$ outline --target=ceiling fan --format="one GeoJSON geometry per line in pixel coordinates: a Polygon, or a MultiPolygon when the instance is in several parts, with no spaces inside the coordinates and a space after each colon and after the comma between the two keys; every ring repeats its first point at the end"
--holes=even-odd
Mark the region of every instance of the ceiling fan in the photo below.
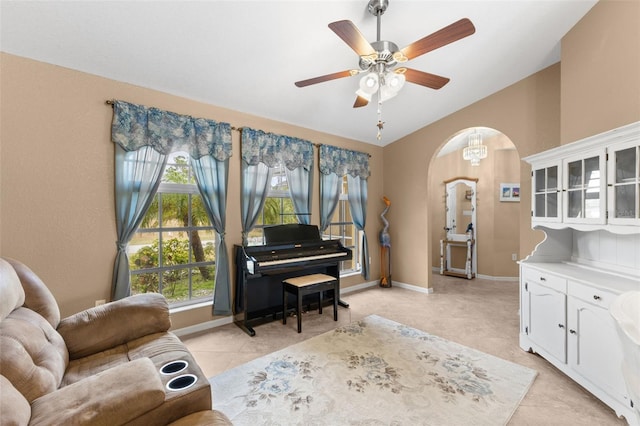
{"type": "MultiPolygon", "coordinates": [[[[469,19],[463,18],[401,49],[395,43],[380,39],[381,18],[388,6],[389,0],[369,0],[368,5],[368,11],[377,17],[377,40],[370,43],[350,20],[343,20],[330,23],[328,27],[356,52],[359,57],[359,69],[351,69],[296,82],[296,87],[303,87],[336,79],[365,73],[360,82],[360,87],[356,92],[357,97],[352,107],[356,108],[364,106],[370,102],[373,95],[378,94],[378,104],[396,95],[406,81],[434,89],[440,89],[449,82],[449,78],[397,65],[468,36],[475,32],[475,27],[469,19]]],[[[377,127],[382,128],[381,120],[377,127]]]]}

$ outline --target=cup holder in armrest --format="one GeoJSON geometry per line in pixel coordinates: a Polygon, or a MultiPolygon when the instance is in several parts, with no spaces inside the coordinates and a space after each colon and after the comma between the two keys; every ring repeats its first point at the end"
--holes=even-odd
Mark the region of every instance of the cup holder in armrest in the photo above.
{"type": "Polygon", "coordinates": [[[196,383],[198,379],[195,375],[191,374],[184,374],[186,375],[181,375],[171,379],[166,386],[168,390],[174,391],[183,390],[188,388],[192,386],[196,383]]]}
{"type": "Polygon", "coordinates": [[[161,374],[166,375],[170,375],[175,374],[184,370],[188,367],[188,362],[184,360],[177,360],[168,363],[162,366],[160,370],[161,374]]]}

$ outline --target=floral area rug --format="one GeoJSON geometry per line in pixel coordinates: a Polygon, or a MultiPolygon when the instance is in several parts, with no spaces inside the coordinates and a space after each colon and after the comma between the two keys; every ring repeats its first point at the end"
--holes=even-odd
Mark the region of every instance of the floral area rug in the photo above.
{"type": "Polygon", "coordinates": [[[279,425],[499,425],[506,424],[533,382],[538,372],[375,315],[366,318],[257,359],[211,378],[214,408],[226,414],[236,426],[279,425]]]}

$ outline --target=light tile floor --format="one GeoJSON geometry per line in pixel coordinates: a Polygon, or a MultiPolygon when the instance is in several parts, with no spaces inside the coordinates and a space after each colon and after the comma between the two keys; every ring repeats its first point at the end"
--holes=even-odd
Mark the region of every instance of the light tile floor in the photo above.
{"type": "Polygon", "coordinates": [[[322,315],[312,311],[303,315],[302,333],[296,333],[296,321],[288,321],[286,326],[277,321],[256,327],[256,336],[250,337],[233,323],[209,331],[182,338],[208,378],[251,360],[372,314],[378,315],[534,369],[539,373],[534,383],[510,421],[509,425],[626,425],[625,419],[619,419],[613,411],[538,355],[525,352],[518,347],[519,320],[518,283],[480,279],[467,280],[433,274],[433,294],[426,294],[396,287],[385,289],[377,287],[342,295],[342,299],[350,304],[349,308],[339,308],[339,321],[334,323],[331,306],[324,309],[322,315]]]}

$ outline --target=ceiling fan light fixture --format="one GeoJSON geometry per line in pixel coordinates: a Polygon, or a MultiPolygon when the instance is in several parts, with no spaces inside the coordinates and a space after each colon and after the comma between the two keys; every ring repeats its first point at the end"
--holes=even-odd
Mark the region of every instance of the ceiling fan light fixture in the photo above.
{"type": "Polygon", "coordinates": [[[385,77],[385,82],[386,82],[385,86],[388,86],[392,90],[396,92],[400,90],[404,85],[406,79],[405,78],[404,74],[400,74],[392,72],[389,72],[385,77]]]}
{"type": "Polygon", "coordinates": [[[368,73],[360,79],[359,87],[360,87],[359,91],[361,91],[369,95],[369,98],[378,91],[379,83],[379,76],[375,73],[368,73]]]}

